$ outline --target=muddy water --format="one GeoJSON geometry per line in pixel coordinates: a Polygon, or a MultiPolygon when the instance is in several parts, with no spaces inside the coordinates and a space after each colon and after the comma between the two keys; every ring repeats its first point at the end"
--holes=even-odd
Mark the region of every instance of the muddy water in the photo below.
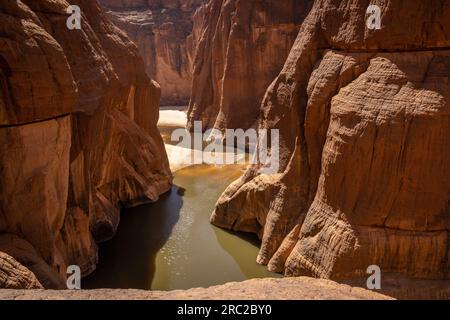
{"type": "MultiPolygon", "coordinates": [[[[253,235],[234,234],[212,226],[209,222],[209,217],[218,198],[225,188],[242,173],[243,166],[237,165],[219,167],[202,165],[182,169],[175,173],[174,186],[170,192],[162,196],[158,202],[123,211],[116,238],[100,246],[98,270],[83,281],[83,288],[131,288],[161,290],[186,289],[194,287],[205,287],[228,282],[263,277],[273,277],[280,276],[268,272],[265,268],[255,263],[259,243],[253,235]]],[[[160,128],[166,141],[169,128],[160,128]]]]}

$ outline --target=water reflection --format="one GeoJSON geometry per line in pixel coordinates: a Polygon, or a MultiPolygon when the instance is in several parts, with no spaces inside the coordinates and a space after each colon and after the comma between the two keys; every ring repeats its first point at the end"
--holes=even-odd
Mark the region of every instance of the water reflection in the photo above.
{"type": "Polygon", "coordinates": [[[156,262],[157,254],[165,244],[172,234],[173,229],[179,220],[183,203],[182,196],[185,189],[175,186],[170,191],[162,196],[159,202],[125,210],[122,215],[117,234],[113,239],[100,245],[99,252],[99,262],[96,272],[83,280],[83,288],[125,288],[148,289],[153,281],[156,270],[156,262]]]}
{"type": "MultiPolygon", "coordinates": [[[[266,268],[257,264],[256,259],[259,248],[259,240],[252,235],[231,233],[213,226],[208,221],[217,200],[228,185],[238,178],[244,170],[244,165],[232,165],[220,167],[205,165],[198,165],[185,168],[175,172],[174,187],[156,203],[131,209],[123,210],[117,236],[110,241],[100,246],[98,269],[82,282],[85,289],[104,288],[129,288],[163,290],[186,289],[194,287],[206,287],[233,281],[240,281],[253,278],[280,276],[269,272],[266,268]]],[[[170,143],[170,136],[175,126],[166,125],[159,127],[165,143],[170,143]]]]}

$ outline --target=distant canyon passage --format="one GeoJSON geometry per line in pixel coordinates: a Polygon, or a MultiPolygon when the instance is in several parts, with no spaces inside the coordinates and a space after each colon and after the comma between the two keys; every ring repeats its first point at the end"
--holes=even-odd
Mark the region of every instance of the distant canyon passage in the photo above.
{"type": "MultiPolygon", "coordinates": [[[[376,0],[70,0],[82,9],[81,31],[66,28],[68,0],[1,0],[0,9],[0,286],[12,289],[64,288],[67,266],[80,265],[83,277],[93,273],[98,262],[98,244],[114,238],[119,224],[121,209],[157,201],[161,195],[172,189],[181,194],[172,195],[177,205],[184,195],[187,206],[177,212],[199,208],[192,217],[204,218],[200,211],[213,210],[210,221],[221,228],[256,234],[262,242],[256,262],[287,276],[309,276],[345,281],[367,279],[367,266],[376,265],[382,269],[384,285],[391,279],[420,279],[423,289],[432,290],[427,281],[438,281],[441,289],[433,297],[450,298],[450,0],[376,0]],[[273,174],[263,174],[259,165],[252,165],[223,192],[213,209],[217,188],[201,193],[194,188],[219,180],[222,187],[239,175],[221,168],[213,178],[208,168],[188,168],[174,180],[192,188],[187,191],[173,185],[173,177],[161,133],[157,127],[160,100],[163,105],[189,104],[186,129],[192,130],[195,121],[202,121],[203,128],[279,130],[279,170],[273,174]],[[367,28],[367,7],[374,4],[380,7],[381,28],[367,28]],[[196,184],[200,172],[212,179],[196,184]],[[207,208],[196,203],[207,196],[207,208]]],[[[249,288],[266,288],[266,282],[289,288],[315,279],[255,280],[249,288]]],[[[141,243],[156,252],[129,251],[157,265],[153,256],[165,243],[141,243]]],[[[231,261],[240,278],[239,262],[245,260],[251,274],[270,274],[248,263],[249,253],[243,260],[231,261]]],[[[339,291],[337,298],[352,289],[317,279],[311,289],[326,283],[339,291]]],[[[207,243],[214,247],[226,233],[202,222],[196,225],[219,234],[218,242],[207,243]]],[[[232,284],[197,293],[203,296],[213,291],[225,295],[232,284]]],[[[399,294],[404,297],[427,297],[426,290],[399,294]]],[[[164,233],[169,247],[179,234],[164,233]]],[[[171,288],[163,276],[158,288],[171,288]]],[[[165,198],[153,207],[174,204],[165,198]]],[[[167,147],[174,155],[181,149],[167,147]]],[[[197,239],[199,246],[209,239],[197,239]]],[[[142,207],[135,212],[147,213],[142,207]]],[[[166,255],[181,257],[177,252],[166,255]]]]}
{"type": "Polygon", "coordinates": [[[79,265],[84,276],[95,270],[97,262],[97,244],[114,236],[119,221],[121,208],[157,200],[159,195],[170,189],[172,178],[163,142],[157,128],[160,88],[146,75],[144,65],[134,44],[107,19],[96,0],[72,0],[71,4],[80,6],[82,14],[82,30],[69,30],[66,26],[68,2],[61,0],[5,0],[0,3],[0,170],[0,250],[16,260],[5,259],[11,266],[18,262],[25,270],[16,270],[27,279],[30,287],[36,287],[37,283],[47,288],[64,288],[67,265],[79,265]],[[27,268],[36,275],[37,281],[27,273],[27,268]]]}

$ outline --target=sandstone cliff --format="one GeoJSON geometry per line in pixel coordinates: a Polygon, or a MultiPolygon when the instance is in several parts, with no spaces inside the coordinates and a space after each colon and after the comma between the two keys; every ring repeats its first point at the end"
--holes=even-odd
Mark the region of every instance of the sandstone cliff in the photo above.
{"type": "Polygon", "coordinates": [[[222,130],[228,128],[241,128],[246,129],[256,125],[260,112],[260,105],[266,89],[280,71],[298,33],[299,28],[303,20],[308,13],[313,0],[269,0],[265,1],[253,0],[242,1],[238,0],[227,1],[217,0],[211,0],[201,9],[204,22],[202,26],[194,63],[193,87],[188,116],[188,128],[193,129],[193,121],[203,121],[203,128],[216,128],[222,130]]]}
{"type": "MultiPolygon", "coordinates": [[[[450,2],[445,0],[421,1],[317,0],[302,26],[296,41],[282,70],[267,90],[261,109],[260,127],[280,130],[281,167],[277,174],[263,175],[256,166],[251,167],[242,178],[231,185],[218,202],[210,221],[219,226],[258,234],[262,240],[258,262],[289,276],[302,275],[338,279],[365,276],[368,265],[379,265],[384,274],[401,274],[411,278],[450,279],[450,198],[450,2]],[[369,30],[366,25],[366,10],[373,2],[381,7],[381,30],[369,30]]],[[[213,84],[215,78],[211,76],[207,79],[213,84]]]]}
{"type": "Polygon", "coordinates": [[[33,273],[10,256],[0,251],[0,288],[9,289],[43,289],[43,286],[39,282],[36,277],[33,273]]]}
{"type": "MultiPolygon", "coordinates": [[[[118,1],[114,0],[101,0],[101,2],[116,25],[127,33],[130,38],[136,43],[144,60],[147,73],[151,78],[156,80],[162,88],[161,105],[188,105],[191,93],[193,55],[196,47],[196,35],[193,31],[194,25],[194,13],[205,0],[145,0],[141,1],[131,0],[118,1]]],[[[201,22],[201,17],[197,16],[196,20],[201,22]]]]}
{"type": "Polygon", "coordinates": [[[108,239],[114,235],[119,219],[120,207],[136,205],[144,201],[156,201],[159,195],[169,189],[172,180],[162,140],[156,127],[158,116],[159,87],[148,78],[144,71],[144,65],[134,44],[105,17],[96,0],[72,0],[71,4],[80,5],[82,12],[82,30],[69,30],[66,26],[68,1],[62,0],[3,0],[0,5],[0,173],[0,249],[34,272],[41,284],[51,287],[62,287],[67,265],[74,264],[81,266],[84,275],[94,270],[97,260],[97,242],[108,239]]]}

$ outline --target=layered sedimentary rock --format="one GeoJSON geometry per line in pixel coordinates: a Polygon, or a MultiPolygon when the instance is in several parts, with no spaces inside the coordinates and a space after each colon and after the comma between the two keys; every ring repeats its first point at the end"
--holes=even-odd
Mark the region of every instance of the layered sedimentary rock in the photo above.
{"type": "Polygon", "coordinates": [[[2,178],[0,182],[0,217],[1,251],[10,248],[13,258],[29,257],[20,262],[35,273],[31,265],[36,265],[37,260],[28,258],[36,254],[42,258],[40,270],[45,270],[45,264],[60,273],[60,280],[50,281],[49,287],[58,287],[57,283],[63,279],[68,265],[75,264],[80,266],[84,275],[94,270],[97,260],[97,243],[113,236],[118,223],[120,206],[131,206],[146,201],[156,201],[159,195],[170,188],[171,176],[162,140],[156,127],[158,116],[159,87],[146,76],[143,63],[134,44],[107,19],[96,1],[86,0],[70,1],[81,8],[81,30],[71,30],[66,26],[68,1],[5,0],[0,3],[0,143],[0,170],[2,178]]]}
{"type": "Polygon", "coordinates": [[[272,175],[261,174],[258,166],[251,167],[244,176],[229,187],[218,202],[210,221],[219,226],[258,234],[262,240],[258,262],[289,276],[304,275],[336,279],[366,277],[367,266],[378,265],[384,274],[401,274],[409,278],[450,279],[449,247],[450,210],[450,2],[442,0],[428,2],[391,0],[377,3],[381,9],[381,29],[369,29],[366,23],[369,1],[317,0],[301,28],[298,37],[282,70],[267,90],[261,109],[260,128],[278,129],[280,134],[280,170],[272,175]]]}
{"type": "Polygon", "coordinates": [[[0,251],[0,288],[11,289],[43,289],[43,287],[36,278],[34,274],[29,270],[19,263],[12,257],[0,251]]]}
{"type": "MultiPolygon", "coordinates": [[[[193,32],[194,26],[194,13],[205,0],[173,0],[169,1],[151,0],[140,1],[130,0],[123,1],[109,0],[101,0],[102,5],[108,10],[108,14],[117,26],[126,32],[131,39],[136,43],[144,60],[147,74],[158,82],[162,88],[161,105],[188,105],[191,93],[193,56],[195,51],[197,34],[193,32]]],[[[198,24],[201,19],[199,15],[196,19],[198,24]]]]}
{"type": "Polygon", "coordinates": [[[241,1],[237,0],[228,1],[212,0],[202,8],[203,22],[194,63],[193,89],[188,116],[188,128],[193,129],[193,121],[203,121],[203,128],[215,128],[221,130],[239,128],[247,129],[256,125],[260,112],[260,105],[266,89],[280,71],[298,33],[301,24],[310,9],[313,0],[287,0],[283,1],[273,0],[262,1],[256,0],[241,1]]]}
{"type": "Polygon", "coordinates": [[[32,272],[39,282],[44,288],[61,289],[66,288],[66,285],[58,271],[48,265],[46,261],[41,256],[39,252],[28,242],[15,235],[7,234],[0,234],[0,251],[10,256],[14,257],[15,260],[32,272]]]}
{"type": "Polygon", "coordinates": [[[90,300],[94,299],[109,300],[206,300],[214,299],[221,300],[338,300],[393,300],[390,297],[364,289],[339,284],[332,281],[302,277],[298,278],[272,279],[255,279],[243,282],[230,283],[208,288],[196,288],[188,290],[164,291],[122,290],[80,290],[64,291],[42,290],[0,290],[0,299],[5,300],[11,299],[18,300],[24,299],[47,300],[75,299],[80,300],[90,300]]]}

